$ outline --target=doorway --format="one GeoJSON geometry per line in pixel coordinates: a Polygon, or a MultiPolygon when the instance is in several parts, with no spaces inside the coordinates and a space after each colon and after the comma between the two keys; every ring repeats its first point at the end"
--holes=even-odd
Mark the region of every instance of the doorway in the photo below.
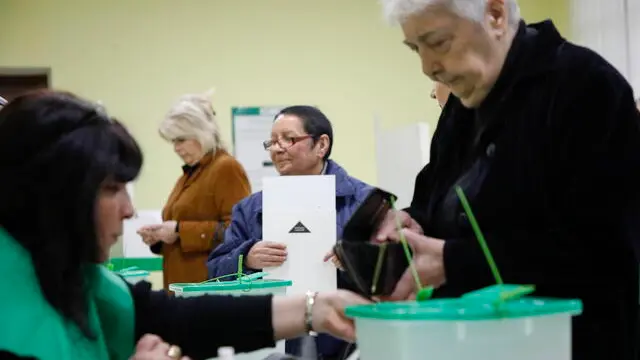
{"type": "Polygon", "coordinates": [[[36,69],[26,68],[0,68],[0,95],[8,101],[12,100],[16,97],[26,92],[45,88],[49,88],[50,78],[50,73],[49,69],[44,69],[40,68],[36,69]]]}

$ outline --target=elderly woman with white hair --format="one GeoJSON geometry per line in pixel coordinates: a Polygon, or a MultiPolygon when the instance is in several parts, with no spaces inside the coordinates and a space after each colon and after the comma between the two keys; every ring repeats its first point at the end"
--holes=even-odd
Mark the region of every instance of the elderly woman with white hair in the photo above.
{"type": "MultiPolygon", "coordinates": [[[[582,299],[584,311],[572,321],[573,359],[635,360],[638,304],[638,263],[634,254],[640,238],[640,114],[635,107],[632,88],[612,65],[593,51],[570,43],[560,35],[551,21],[528,25],[521,20],[517,0],[381,0],[389,19],[401,25],[406,46],[420,57],[423,73],[451,90],[436,129],[432,143],[431,161],[417,176],[413,201],[408,209],[388,214],[377,235],[377,241],[396,240],[398,236],[394,229],[396,215],[400,217],[407,240],[413,245],[415,262],[422,284],[435,286],[435,297],[454,297],[496,283],[455,190],[460,186],[467,196],[505,283],[536,285],[535,296],[582,299]]],[[[406,299],[417,289],[408,271],[398,284],[392,299],[406,299]]]]}
{"type": "Polygon", "coordinates": [[[169,284],[183,282],[200,282],[207,279],[206,261],[209,253],[223,241],[224,230],[231,220],[232,207],[239,201],[250,194],[250,185],[245,171],[239,162],[225,150],[221,141],[213,107],[211,101],[211,92],[201,94],[190,94],[181,97],[169,111],[159,128],[160,135],[166,140],[172,143],[175,151],[184,163],[182,176],[178,180],[162,212],[163,224],[146,226],[138,230],[144,242],[151,246],[152,251],[163,255],[164,286],[166,290],[169,284]]]}

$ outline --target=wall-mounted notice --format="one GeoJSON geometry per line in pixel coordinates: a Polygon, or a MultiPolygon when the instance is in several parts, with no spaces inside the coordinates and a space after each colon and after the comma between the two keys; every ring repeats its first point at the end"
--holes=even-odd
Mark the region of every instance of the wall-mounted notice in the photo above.
{"type": "Polygon", "coordinates": [[[273,107],[232,107],[232,124],[234,155],[238,161],[242,164],[248,176],[251,186],[253,192],[262,191],[262,178],[278,175],[274,167],[270,158],[269,152],[264,150],[263,141],[270,139],[271,129],[274,117],[284,107],[271,106],[273,107]]]}

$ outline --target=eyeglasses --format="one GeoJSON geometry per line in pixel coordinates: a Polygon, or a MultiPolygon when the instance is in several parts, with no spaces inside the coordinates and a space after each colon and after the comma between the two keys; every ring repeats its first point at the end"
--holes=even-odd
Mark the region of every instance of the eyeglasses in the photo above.
{"type": "Polygon", "coordinates": [[[267,140],[263,142],[264,150],[270,150],[273,145],[276,144],[282,149],[286,150],[294,145],[299,142],[305,140],[309,138],[313,138],[313,135],[305,135],[301,136],[296,136],[294,137],[286,136],[276,139],[267,140]]]}

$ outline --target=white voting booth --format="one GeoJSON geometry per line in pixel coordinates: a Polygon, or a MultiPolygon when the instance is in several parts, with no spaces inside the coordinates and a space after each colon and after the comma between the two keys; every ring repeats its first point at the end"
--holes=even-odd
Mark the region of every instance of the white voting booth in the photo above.
{"type": "Polygon", "coordinates": [[[376,148],[377,186],[398,196],[396,207],[401,208],[409,206],[413,195],[415,179],[420,170],[428,163],[430,158],[431,132],[430,125],[423,122],[389,128],[382,128],[379,120],[375,124],[376,148]]]}

